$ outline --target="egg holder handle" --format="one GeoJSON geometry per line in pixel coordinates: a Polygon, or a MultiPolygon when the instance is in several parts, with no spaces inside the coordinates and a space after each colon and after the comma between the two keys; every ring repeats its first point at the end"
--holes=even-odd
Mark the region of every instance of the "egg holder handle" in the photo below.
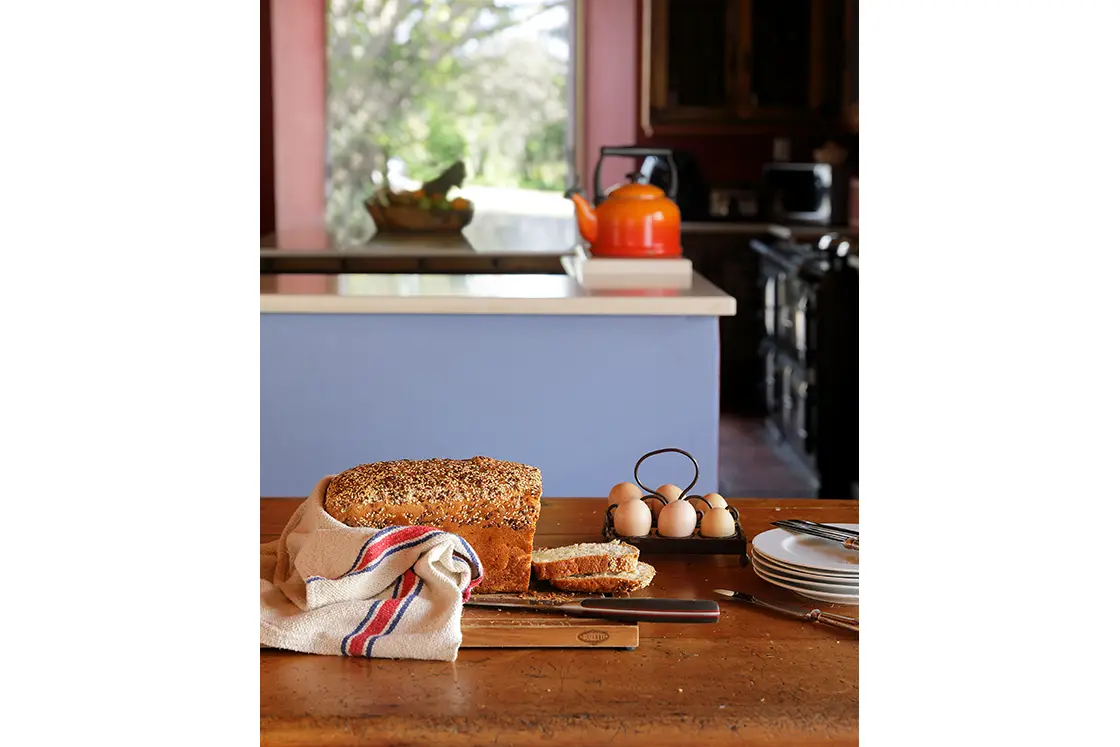
{"type": "MultiPolygon", "coordinates": [[[[620,535],[615,531],[613,513],[619,504],[613,502],[605,511],[602,535],[609,540],[617,539],[639,548],[640,552],[655,554],[723,554],[745,556],[746,542],[737,509],[729,506],[728,510],[734,521],[735,533],[726,537],[705,537],[700,534],[700,525],[704,512],[696,508],[697,522],[692,535],[688,537],[663,537],[657,533],[657,518],[653,517],[650,534],[640,537],[620,535]]],[[[644,455],[635,463],[634,474],[635,482],[646,494],[641,500],[656,498],[666,505],[670,502],[666,497],[644,485],[639,478],[639,468],[647,458],[664,453],[678,453],[684,455],[692,462],[694,469],[694,478],[682,492],[681,500],[698,499],[707,505],[709,509],[713,508],[710,502],[701,496],[689,495],[688,491],[696,485],[699,479],[699,466],[694,457],[684,450],[672,447],[655,450],[644,455]]]]}

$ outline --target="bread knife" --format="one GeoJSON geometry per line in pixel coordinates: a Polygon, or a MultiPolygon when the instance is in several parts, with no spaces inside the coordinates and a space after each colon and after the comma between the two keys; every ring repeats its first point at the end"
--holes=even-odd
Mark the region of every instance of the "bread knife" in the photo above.
{"type": "Polygon", "coordinates": [[[767,609],[804,620],[817,622],[859,633],[859,623],[858,619],[829,612],[824,612],[819,609],[806,610],[802,608],[783,605],[765,601],[749,594],[723,589],[714,589],[715,593],[752,604],[767,609]]]}
{"type": "Polygon", "coordinates": [[[559,604],[541,601],[523,600],[512,601],[483,599],[473,597],[465,603],[469,606],[517,609],[530,609],[540,612],[553,612],[582,617],[590,617],[627,622],[712,623],[719,621],[720,609],[716,601],[695,599],[633,598],[587,598],[559,604]]]}

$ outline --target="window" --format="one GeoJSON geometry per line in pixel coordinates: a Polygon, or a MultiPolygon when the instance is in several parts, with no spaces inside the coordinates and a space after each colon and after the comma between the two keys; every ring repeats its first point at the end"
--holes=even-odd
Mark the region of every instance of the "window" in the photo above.
{"type": "Polygon", "coordinates": [[[342,243],[364,243],[375,231],[363,203],[378,187],[410,191],[461,159],[468,175],[460,194],[475,203],[475,217],[467,236],[475,247],[506,245],[512,236],[532,237],[549,249],[562,249],[575,243],[571,204],[561,196],[574,168],[572,85],[572,0],[328,0],[326,7],[327,83],[327,158],[326,221],[331,234],[342,243]]]}

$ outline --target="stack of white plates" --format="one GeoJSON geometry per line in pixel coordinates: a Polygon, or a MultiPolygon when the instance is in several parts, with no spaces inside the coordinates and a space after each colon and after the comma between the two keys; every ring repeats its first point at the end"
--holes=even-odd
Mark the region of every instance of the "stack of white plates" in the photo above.
{"type": "MultiPolygon", "coordinates": [[[[859,551],[844,548],[840,543],[775,528],[754,537],[751,548],[751,564],[754,571],[761,579],[810,599],[837,604],[859,605],[859,551]]],[[[858,531],[859,524],[834,524],[838,526],[858,531]]]]}

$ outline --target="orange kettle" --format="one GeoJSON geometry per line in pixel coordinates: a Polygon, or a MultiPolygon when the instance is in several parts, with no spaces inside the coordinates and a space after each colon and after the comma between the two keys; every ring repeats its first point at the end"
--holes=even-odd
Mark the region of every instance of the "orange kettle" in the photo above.
{"type": "Polygon", "coordinates": [[[680,257],[682,253],[680,241],[681,231],[680,210],[675,202],[677,187],[677,173],[670,149],[627,147],[603,147],[595,169],[594,182],[594,205],[588,202],[574,187],[564,194],[574,201],[579,232],[590,245],[590,253],[596,257],[631,258],[680,257]],[[600,183],[600,176],[603,159],[609,156],[637,157],[654,156],[665,158],[670,169],[670,186],[668,195],[655,185],[633,181],[635,174],[630,174],[631,182],[613,187],[604,195],[600,183]]]}

